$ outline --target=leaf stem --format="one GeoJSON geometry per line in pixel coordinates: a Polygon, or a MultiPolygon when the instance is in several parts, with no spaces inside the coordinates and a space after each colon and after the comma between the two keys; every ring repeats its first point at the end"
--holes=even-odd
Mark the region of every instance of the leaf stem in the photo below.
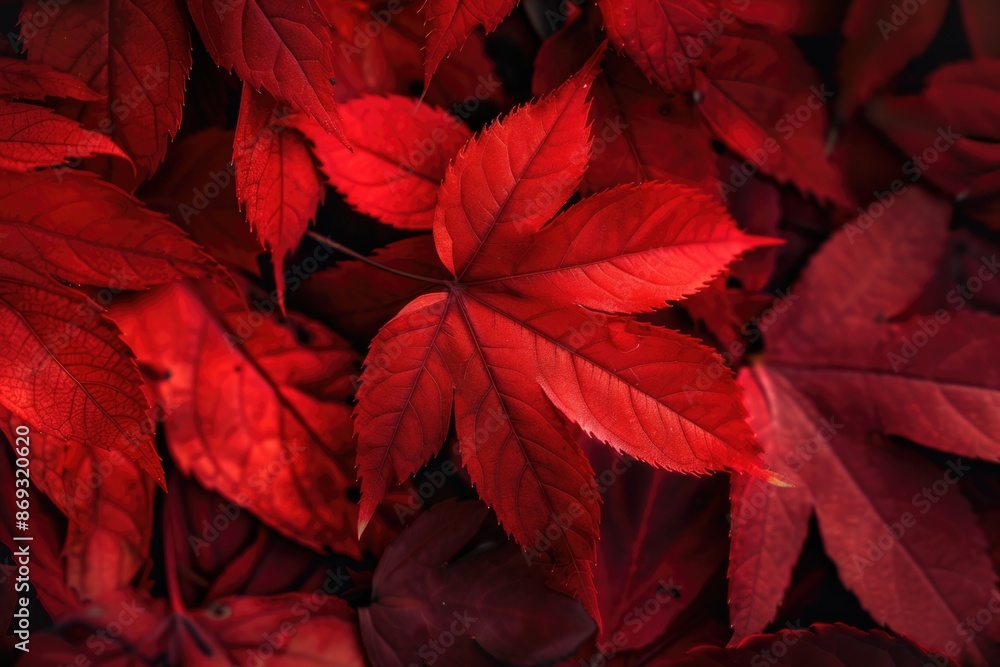
{"type": "Polygon", "coordinates": [[[450,283],[444,280],[422,276],[389,267],[379,263],[366,256],[336,242],[315,232],[309,231],[308,236],[328,247],[348,256],[382,270],[396,275],[417,281],[448,286],[450,283]]]}

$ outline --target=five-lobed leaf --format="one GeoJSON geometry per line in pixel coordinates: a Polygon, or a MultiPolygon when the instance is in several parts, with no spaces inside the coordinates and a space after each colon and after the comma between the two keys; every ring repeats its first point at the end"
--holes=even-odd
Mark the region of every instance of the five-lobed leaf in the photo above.
{"type": "Polygon", "coordinates": [[[594,488],[590,466],[565,427],[568,419],[620,450],[661,467],[697,473],[729,469],[771,478],[761,466],[732,375],[726,370],[706,383],[698,380],[707,365],[722,367],[721,357],[686,336],[607,313],[650,309],[691,292],[743,251],[769,241],[742,236],[720,208],[686,207],[685,199],[698,193],[662,184],[617,189],[580,202],[550,221],[577,186],[588,158],[587,95],[596,71],[593,59],[578,75],[552,94],[488,128],[465,147],[450,168],[439,196],[434,229],[439,254],[456,279],[445,290],[420,297],[387,324],[375,339],[362,378],[356,425],[363,497],[362,526],[388,486],[414,471],[439,448],[447,431],[452,404],[463,459],[480,494],[519,543],[529,546],[555,522],[563,521],[548,555],[557,566],[553,581],[578,596],[597,618],[591,571],[597,528],[597,507],[580,499],[594,488]]]}

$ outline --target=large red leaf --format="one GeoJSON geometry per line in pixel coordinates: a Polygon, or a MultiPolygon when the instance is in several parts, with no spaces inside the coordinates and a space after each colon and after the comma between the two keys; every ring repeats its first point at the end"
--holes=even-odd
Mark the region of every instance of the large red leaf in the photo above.
{"type": "Polygon", "coordinates": [[[804,506],[814,506],[826,550],[837,565],[840,577],[876,619],[937,649],[959,648],[980,663],[985,640],[1000,633],[994,623],[974,642],[955,643],[962,620],[985,605],[996,583],[982,534],[966,501],[953,489],[968,469],[960,458],[950,460],[944,471],[878,437],[878,432],[902,436],[959,455],[997,459],[995,414],[1000,396],[1000,378],[977,362],[998,328],[991,317],[941,310],[898,323],[891,321],[907,311],[932,275],[943,247],[950,207],[914,188],[887,205],[845,225],[813,259],[794,289],[807,306],[788,312],[767,331],[768,356],[742,379],[762,398],[750,402],[755,424],[764,427],[767,462],[792,468],[796,488],[775,493],[754,485],[734,488],[734,529],[731,601],[738,636],[761,630],[774,614],[790,575],[803,534],[804,506]],[[906,585],[886,587],[885,581],[906,581],[906,585]],[[922,489],[935,489],[932,499],[920,494],[922,489]],[[904,346],[921,340],[911,355],[904,346]]]}
{"type": "MultiPolygon", "coordinates": [[[[967,471],[961,459],[954,460],[943,470],[902,449],[866,438],[864,431],[854,424],[847,426],[826,415],[817,423],[810,420],[831,409],[845,421],[851,413],[843,405],[825,403],[816,408],[794,385],[795,377],[763,368],[756,371],[752,380],[760,384],[771,412],[759,418],[781,421],[767,455],[795,469],[803,486],[771,495],[759,487],[752,491],[765,497],[743,499],[762,509],[743,521],[734,518],[734,568],[756,563],[767,569],[756,583],[753,577],[735,579],[731,592],[738,621],[745,632],[759,632],[772,615],[781,595],[781,582],[788,582],[795,559],[786,529],[798,525],[795,532],[801,545],[804,503],[814,506],[826,551],[836,563],[840,577],[877,620],[942,651],[964,638],[955,631],[965,619],[987,605],[996,583],[983,536],[967,501],[953,487],[967,471]],[[747,540],[782,546],[761,563],[762,556],[752,549],[736,551],[736,547],[747,540]],[[784,521],[770,521],[771,516],[788,516],[784,521]],[[803,426],[809,438],[801,440],[803,426]],[[945,492],[937,488],[943,479],[945,492]]],[[[983,657],[976,645],[968,642],[961,649],[980,663],[983,657]]],[[[996,624],[987,624],[986,633],[994,638],[999,632],[996,624]]]]}
{"type": "Polygon", "coordinates": [[[343,341],[314,322],[296,317],[284,325],[273,318],[275,303],[255,299],[271,309],[270,314],[256,306],[250,311],[229,289],[206,283],[173,286],[154,292],[138,303],[115,308],[113,314],[139,358],[166,374],[156,386],[164,405],[169,446],[182,472],[194,475],[207,488],[248,509],[274,529],[313,548],[333,547],[342,552],[359,556],[359,547],[353,533],[358,509],[348,498],[350,487],[350,377],[356,358],[343,341]]]}
{"type": "Polygon", "coordinates": [[[143,288],[189,276],[204,276],[215,272],[214,264],[168,220],[141,207],[138,201],[119,189],[82,172],[59,173],[59,181],[49,172],[25,175],[9,174],[0,186],[0,198],[4,203],[0,224],[5,239],[0,249],[0,283],[5,294],[2,305],[5,343],[20,353],[7,356],[1,403],[33,427],[69,441],[124,452],[162,483],[162,473],[153,443],[153,432],[131,352],[119,339],[118,330],[100,314],[123,290],[143,288]],[[102,286],[94,302],[65,286],[64,282],[102,286]]]}
{"type": "Polygon", "coordinates": [[[385,223],[403,229],[431,229],[437,195],[448,164],[473,133],[454,116],[427,104],[417,104],[413,99],[392,95],[384,97],[371,95],[357,98],[341,105],[344,133],[354,151],[329,135],[312,131],[309,123],[302,125],[315,146],[314,152],[327,179],[356,209],[385,223]]]}
{"type": "Polygon", "coordinates": [[[356,424],[365,508],[375,507],[385,488],[426,461],[443,442],[453,401],[462,457],[482,498],[495,508],[502,523],[522,545],[530,545],[555,522],[558,529],[551,551],[558,566],[553,579],[579,596],[596,617],[590,570],[597,528],[597,506],[579,499],[594,490],[589,463],[566,431],[564,417],[623,451],[662,467],[696,473],[729,469],[770,477],[760,466],[735,383],[729,373],[695,386],[699,371],[722,361],[708,349],[681,334],[584,308],[588,305],[614,312],[644,310],[687,293],[743,251],[763,242],[739,235],[733,222],[719,209],[703,218],[683,201],[697,193],[660,184],[615,190],[581,202],[544,226],[575,188],[587,159],[587,91],[593,76],[592,62],[582,73],[549,96],[493,126],[466,146],[450,169],[440,193],[433,231],[440,256],[458,279],[446,291],[420,296],[377,335],[363,375],[356,424]],[[594,238],[597,229],[617,236],[592,248],[576,241],[594,238]],[[548,250],[548,243],[562,243],[566,257],[548,250]],[[602,276],[617,279],[617,290],[609,292],[602,276]],[[519,131],[518,143],[511,145],[513,128],[519,131]],[[675,241],[686,250],[676,253],[671,248],[675,241]]]}
{"type": "Polygon", "coordinates": [[[300,243],[323,197],[324,191],[304,137],[297,129],[289,126],[286,118],[291,110],[281,108],[267,93],[257,93],[248,85],[244,85],[235,137],[233,157],[237,198],[245,206],[247,218],[262,246],[271,251],[280,307],[284,310],[285,275],[284,264],[287,257],[300,243]]]}
{"type": "Polygon", "coordinates": [[[28,171],[41,167],[60,165],[72,158],[92,157],[99,154],[113,155],[128,159],[118,146],[105,135],[85,129],[76,122],[43,107],[17,102],[0,102],[0,169],[12,171],[28,171]]]}
{"type": "Polygon", "coordinates": [[[121,451],[135,460],[162,485],[163,475],[153,441],[153,429],[147,414],[149,406],[141,390],[141,381],[130,350],[120,339],[118,329],[101,314],[102,308],[79,293],[6,258],[0,260],[0,319],[3,345],[12,352],[0,359],[0,403],[35,429],[82,446],[87,445],[121,451]]]}
{"type": "Polygon", "coordinates": [[[110,294],[106,300],[125,289],[140,289],[186,277],[200,277],[218,272],[213,261],[177,227],[161,215],[147,210],[132,196],[86,172],[66,171],[56,178],[49,174],[7,174],[0,181],[0,256],[55,276],[69,283],[109,286],[110,294]]]}
{"type": "Polygon", "coordinates": [[[198,31],[215,61],[223,68],[235,71],[246,84],[256,90],[263,87],[276,99],[313,118],[328,132],[340,133],[340,123],[334,98],[333,63],[334,46],[329,25],[312,0],[290,3],[279,0],[227,0],[220,2],[208,0],[188,0],[188,7],[198,31]]]}
{"type": "Polygon", "coordinates": [[[731,495],[731,554],[729,570],[729,592],[730,622],[734,630],[733,643],[762,630],[774,619],[791,579],[792,572],[807,537],[813,502],[808,489],[793,469],[789,470],[784,458],[792,452],[791,447],[809,442],[811,438],[830,437],[833,433],[819,432],[824,426],[823,417],[810,402],[800,400],[794,392],[765,392],[752,372],[745,371],[738,377],[744,389],[751,425],[763,447],[766,462],[786,472],[795,487],[781,491],[741,477],[733,480],[731,495]]]}
{"type": "Polygon", "coordinates": [[[168,142],[180,127],[186,82],[191,65],[191,44],[186,19],[177,0],[101,0],[92,2],[60,4],[54,14],[50,4],[41,0],[29,0],[21,13],[22,35],[31,61],[46,64],[75,76],[105,98],[70,108],[84,125],[109,135],[134,161],[140,179],[154,171],[164,158],[168,142]]]}

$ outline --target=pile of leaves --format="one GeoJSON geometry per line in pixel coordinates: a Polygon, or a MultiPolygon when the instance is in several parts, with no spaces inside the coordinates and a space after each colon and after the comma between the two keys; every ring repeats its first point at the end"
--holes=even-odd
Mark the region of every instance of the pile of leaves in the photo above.
{"type": "Polygon", "coordinates": [[[0,290],[0,423],[2,486],[3,657],[27,665],[445,666],[1000,665],[1000,363],[1000,180],[1000,8],[989,0],[481,0],[25,0],[0,5],[0,290]],[[16,552],[30,536],[30,582],[20,575],[16,552]],[[28,604],[31,640],[13,615],[28,604]]]}

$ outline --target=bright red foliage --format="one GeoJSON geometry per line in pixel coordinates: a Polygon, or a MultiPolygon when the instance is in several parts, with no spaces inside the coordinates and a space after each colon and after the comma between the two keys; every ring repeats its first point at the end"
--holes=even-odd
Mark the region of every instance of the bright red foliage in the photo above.
{"type": "Polygon", "coordinates": [[[89,667],[386,667],[950,666],[1000,664],[1000,287],[999,10],[993,0],[523,0],[7,0],[0,8],[0,331],[0,611],[3,664],[89,667]]]}

